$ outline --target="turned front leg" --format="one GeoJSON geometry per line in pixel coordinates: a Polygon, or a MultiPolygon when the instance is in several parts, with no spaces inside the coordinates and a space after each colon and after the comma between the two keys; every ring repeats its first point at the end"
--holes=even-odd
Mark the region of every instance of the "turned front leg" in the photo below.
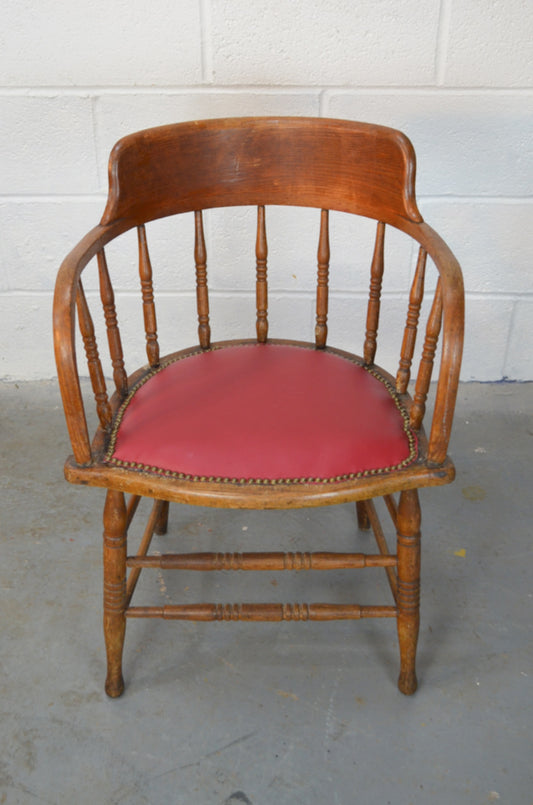
{"type": "Polygon", "coordinates": [[[122,657],[125,633],[126,581],[126,561],[127,539],[126,526],[127,512],[123,493],[108,489],[104,510],[103,558],[104,568],[104,633],[107,657],[107,675],[105,689],[109,697],[119,697],[124,689],[122,670],[122,657]]]}
{"type": "Polygon", "coordinates": [[[398,616],[397,620],[401,665],[398,687],[403,694],[410,695],[416,691],[417,681],[415,668],[417,644],[419,628],[420,570],[420,508],[417,490],[401,492],[398,510],[397,531],[398,582],[397,595],[398,616]]]}

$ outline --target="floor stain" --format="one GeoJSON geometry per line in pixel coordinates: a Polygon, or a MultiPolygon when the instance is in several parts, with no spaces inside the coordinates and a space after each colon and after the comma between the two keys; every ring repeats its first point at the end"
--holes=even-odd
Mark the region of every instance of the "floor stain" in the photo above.
{"type": "Polygon", "coordinates": [[[480,502],[486,498],[486,491],[482,487],[473,485],[462,489],[462,493],[464,498],[472,502],[480,502]]]}
{"type": "Polygon", "coordinates": [[[276,691],[276,694],[284,698],[291,699],[298,701],[299,697],[296,694],[289,691],[279,690],[276,691]]]}

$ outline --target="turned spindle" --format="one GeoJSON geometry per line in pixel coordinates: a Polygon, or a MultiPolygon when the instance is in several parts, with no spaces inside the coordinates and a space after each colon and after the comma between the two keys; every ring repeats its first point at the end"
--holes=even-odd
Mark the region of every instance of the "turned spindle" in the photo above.
{"type": "Polygon", "coordinates": [[[141,283],[144,322],[146,341],[146,350],[148,361],[151,367],[156,369],[159,365],[159,347],[157,337],[157,325],[153,291],[152,272],[152,268],[148,248],[145,229],[144,225],[139,225],[138,230],[139,260],[139,272],[141,283]]]}
{"type": "Polygon", "coordinates": [[[198,333],[200,345],[203,349],[208,349],[210,345],[209,302],[208,297],[207,272],[207,258],[203,224],[202,210],[194,212],[195,224],[195,237],[194,254],[196,274],[196,291],[198,323],[198,333]]]}
{"type": "Polygon", "coordinates": [[[330,255],[329,236],[329,211],[322,208],[321,212],[319,241],[317,257],[318,261],[316,312],[315,342],[317,347],[322,348],[326,346],[327,334],[328,294],[328,280],[330,255]]]}
{"type": "Polygon", "coordinates": [[[364,348],[363,356],[366,364],[371,366],[374,362],[377,346],[377,335],[379,323],[380,303],[381,291],[384,268],[384,244],[385,224],[378,221],[373,257],[371,265],[371,275],[364,348]]]}

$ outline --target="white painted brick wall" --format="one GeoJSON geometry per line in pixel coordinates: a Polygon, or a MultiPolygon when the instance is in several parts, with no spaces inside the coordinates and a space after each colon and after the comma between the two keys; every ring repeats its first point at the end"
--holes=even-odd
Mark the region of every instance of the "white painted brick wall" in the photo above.
{"type": "MultiPolygon", "coordinates": [[[[56,271],[61,259],[83,233],[98,221],[105,201],[108,151],[120,136],[140,128],[197,118],[263,114],[335,116],[386,124],[406,131],[418,154],[418,196],[423,216],[445,237],[463,265],[467,292],[467,333],[463,374],[464,380],[533,379],[533,17],[530,0],[427,0],[337,0],[331,4],[308,0],[151,0],[93,0],[89,2],[4,0],[0,34],[0,377],[19,380],[55,376],[51,340],[51,303],[56,271]]],[[[317,211],[268,210],[271,332],[277,336],[312,337],[317,211]]],[[[253,278],[255,224],[252,212],[213,210],[206,218],[213,331],[216,338],[252,334],[254,314],[253,278]]],[[[169,350],[189,345],[196,337],[191,221],[189,217],[154,223],[148,228],[158,296],[162,349],[169,350]]],[[[370,223],[339,214],[332,217],[332,282],[330,338],[338,346],[360,350],[372,246],[370,223]]],[[[382,309],[393,334],[381,339],[378,358],[385,363],[393,360],[405,313],[396,303],[403,302],[417,255],[403,235],[389,231],[386,244],[389,269],[382,309]]],[[[117,284],[117,305],[127,334],[133,336],[140,326],[134,238],[126,236],[123,248],[109,247],[108,258],[117,284]]],[[[142,332],[135,342],[132,364],[143,359],[142,332]]],[[[95,296],[95,277],[87,276],[89,297],[95,296]]]]}

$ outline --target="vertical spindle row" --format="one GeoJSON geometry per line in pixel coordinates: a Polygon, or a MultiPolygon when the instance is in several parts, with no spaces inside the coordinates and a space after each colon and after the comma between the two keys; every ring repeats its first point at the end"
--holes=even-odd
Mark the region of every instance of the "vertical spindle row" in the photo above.
{"type": "Polygon", "coordinates": [[[364,348],[364,358],[365,364],[370,365],[374,363],[377,345],[377,336],[379,321],[381,291],[384,266],[384,244],[385,224],[378,221],[374,251],[371,267],[371,275],[364,348]]]}
{"type": "Polygon", "coordinates": [[[156,368],[159,364],[159,347],[157,337],[157,328],[156,315],[153,292],[152,273],[152,268],[147,245],[145,226],[141,224],[138,228],[139,262],[139,272],[141,283],[144,322],[146,341],[146,351],[149,364],[152,368],[156,368]]]}
{"type": "Polygon", "coordinates": [[[399,367],[396,379],[396,390],[400,393],[405,393],[410,379],[410,374],[417,334],[417,330],[420,312],[424,291],[424,284],[427,253],[424,249],[420,247],[416,270],[411,289],[406,324],[403,339],[399,367]]]}
{"type": "Polygon", "coordinates": [[[125,370],[120,333],[118,326],[114,294],[110,279],[104,249],[97,256],[101,299],[103,307],[114,380],[116,389],[121,398],[127,395],[127,376],[125,370]]]}
{"type": "Polygon", "coordinates": [[[195,237],[194,254],[196,273],[196,287],[198,324],[198,333],[200,345],[203,349],[209,349],[210,343],[209,305],[207,279],[207,258],[203,225],[202,210],[194,212],[195,222],[195,237]]]}
{"type": "Polygon", "coordinates": [[[268,297],[267,274],[267,256],[268,252],[265,221],[265,206],[258,206],[257,215],[256,256],[256,308],[257,312],[256,325],[257,340],[261,343],[266,343],[268,332],[268,297]]]}
{"type": "Polygon", "coordinates": [[[101,425],[104,430],[110,424],[112,417],[111,408],[109,404],[104,376],[96,342],[94,326],[81,281],[79,279],[77,294],[77,306],[80,330],[84,345],[92,388],[95,399],[98,417],[101,425]]]}
{"type": "Polygon", "coordinates": [[[328,281],[330,256],[329,233],[329,211],[322,208],[321,212],[319,241],[317,257],[318,263],[316,310],[315,342],[317,347],[322,348],[326,346],[327,334],[328,294],[328,281]]]}
{"type": "Polygon", "coordinates": [[[431,310],[427,321],[426,334],[415,388],[414,401],[410,413],[410,424],[416,430],[420,428],[425,412],[426,403],[433,367],[435,354],[441,327],[443,306],[442,299],[441,283],[439,277],[431,310]]]}

